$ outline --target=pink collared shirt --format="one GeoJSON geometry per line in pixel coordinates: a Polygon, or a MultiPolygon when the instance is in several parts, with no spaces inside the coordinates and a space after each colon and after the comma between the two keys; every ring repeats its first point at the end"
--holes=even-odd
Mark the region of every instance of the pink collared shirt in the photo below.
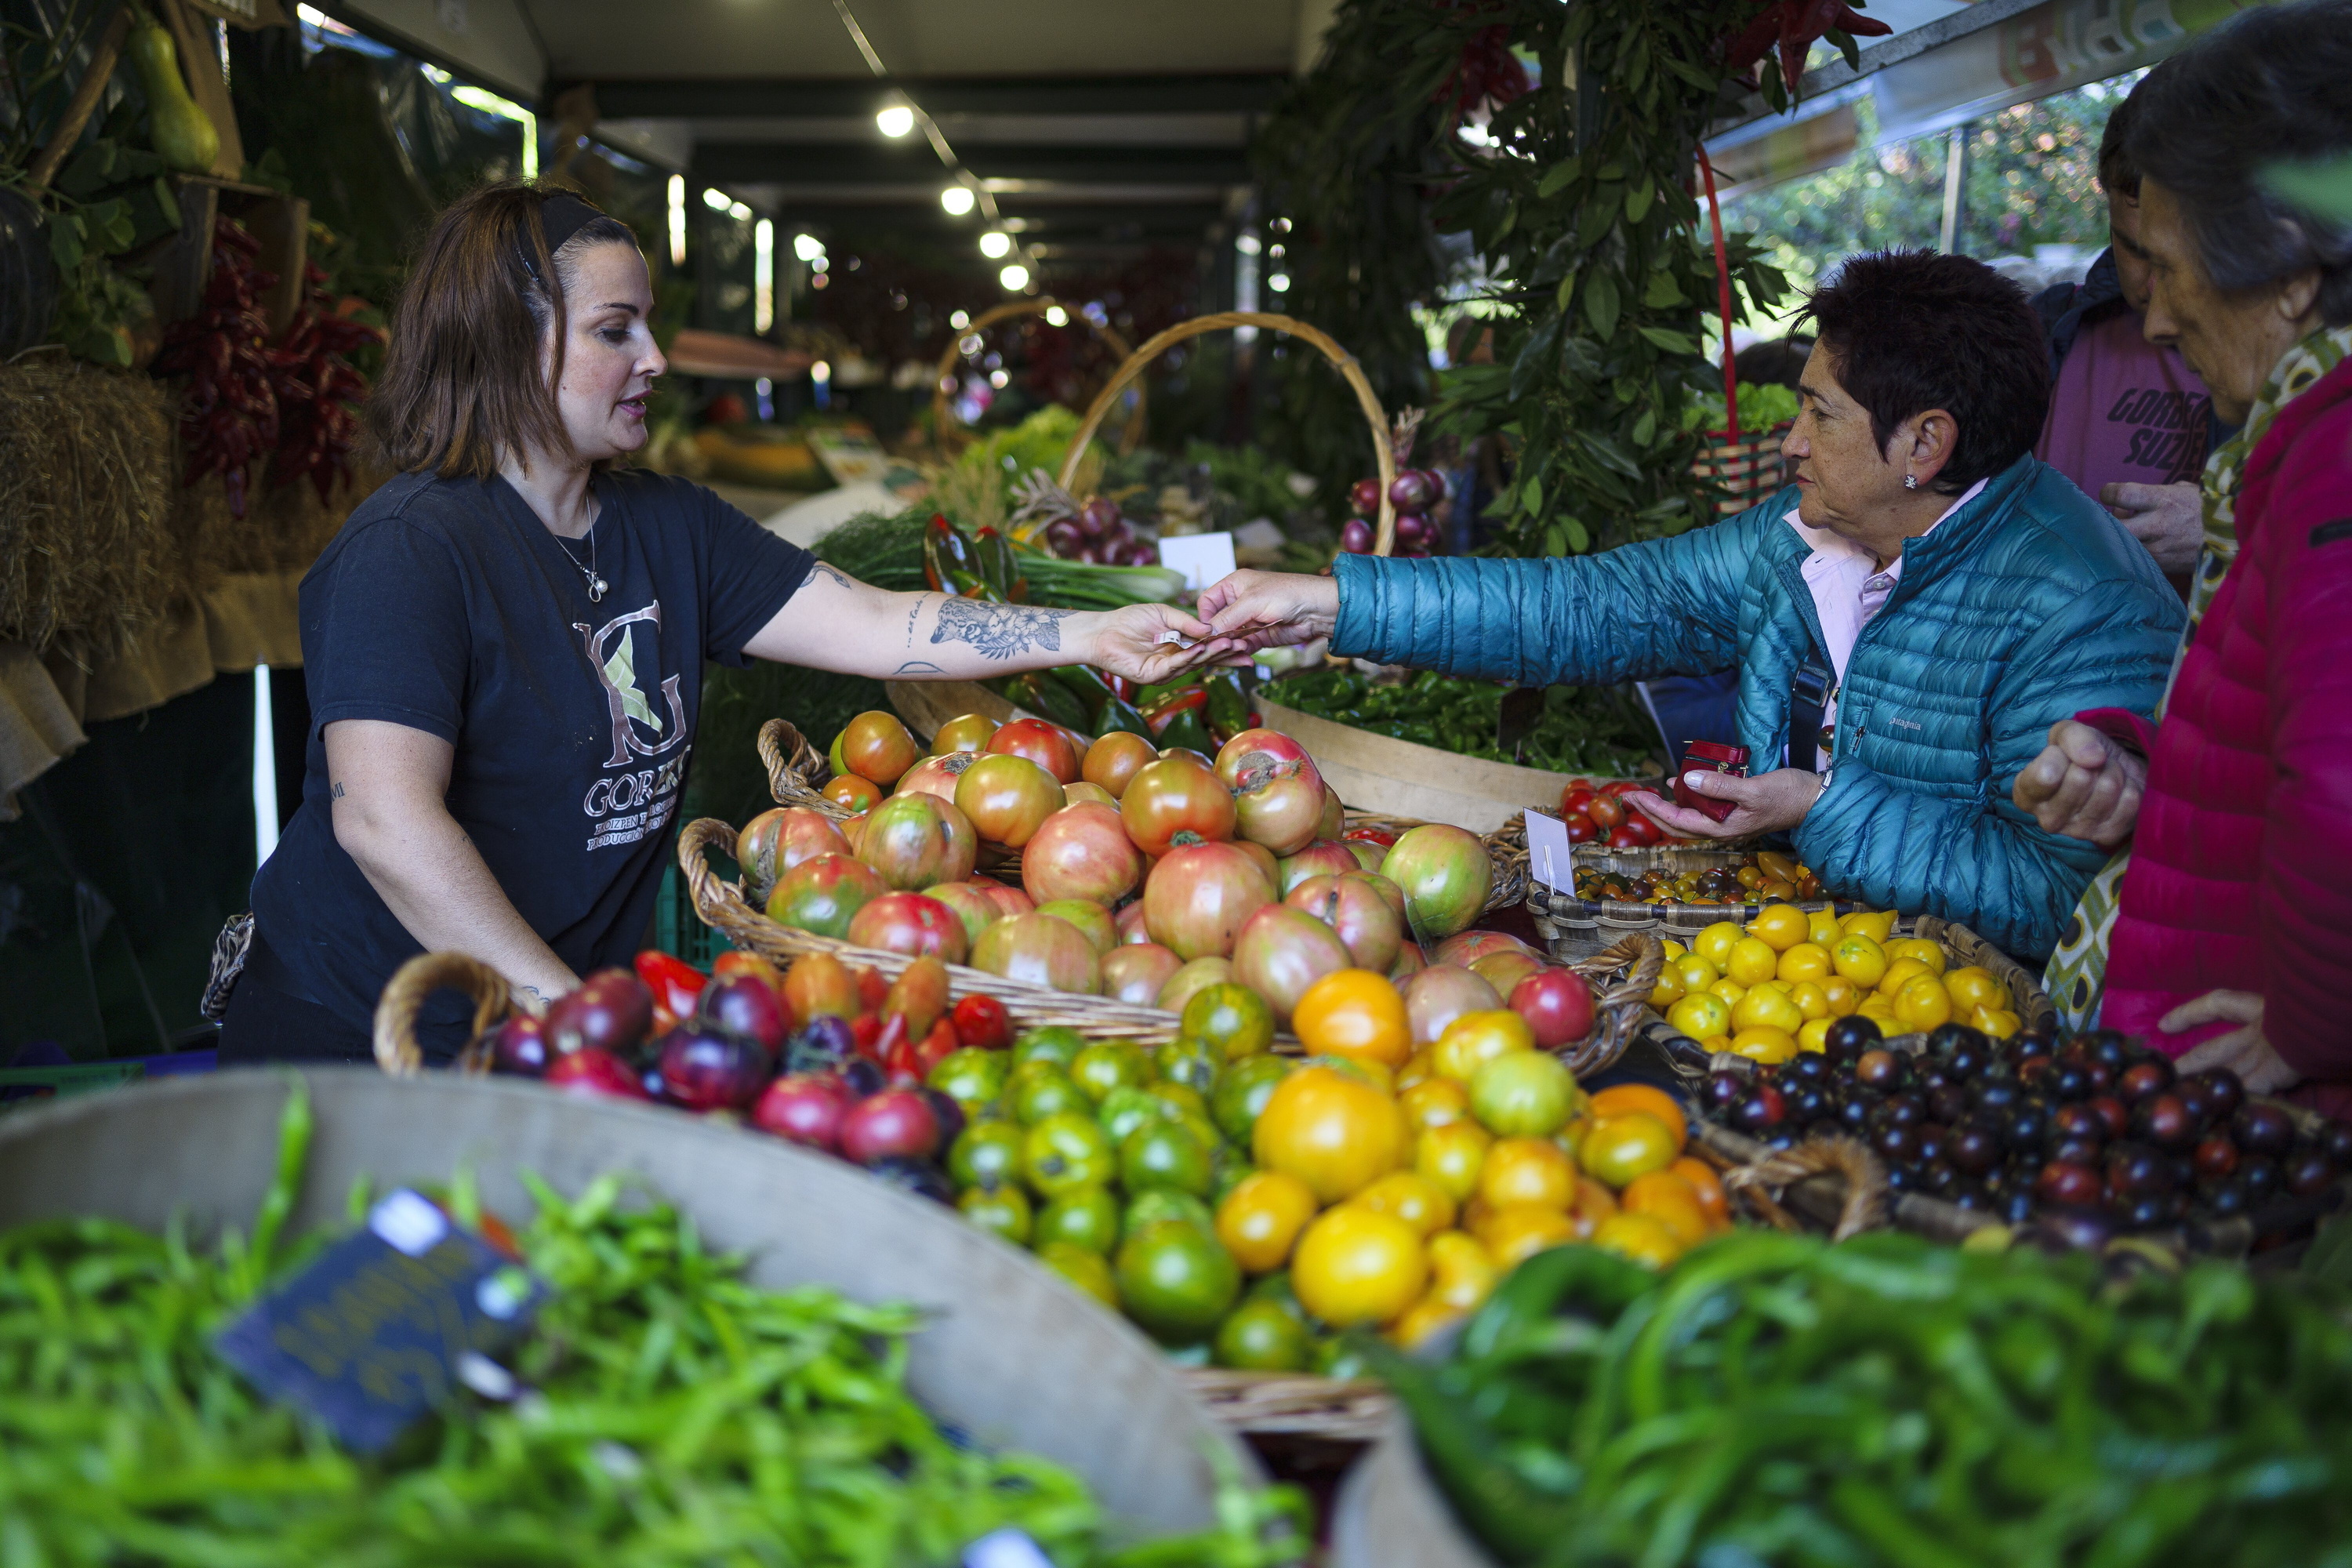
{"type": "MultiPolygon", "coordinates": [[[[1823,727],[1834,724],[1837,689],[1842,687],[1853,649],[1864,626],[1883,608],[1899,582],[1904,560],[1900,553],[1881,569],[1869,551],[1830,531],[1810,528],[1799,521],[1799,510],[1793,508],[1783,519],[1813,550],[1801,568],[1815,607],[1826,654],[1832,664],[1836,683],[1823,705],[1823,727]]],[[[1988,481],[1979,479],[1948,506],[1927,532],[1982,491],[1988,481]]],[[[1822,771],[1831,764],[1827,752],[1817,747],[1812,771],[1822,771]]]]}

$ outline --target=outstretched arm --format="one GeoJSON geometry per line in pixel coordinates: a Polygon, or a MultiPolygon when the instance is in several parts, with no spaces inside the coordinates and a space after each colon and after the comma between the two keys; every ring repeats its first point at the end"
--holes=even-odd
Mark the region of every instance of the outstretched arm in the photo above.
{"type": "Polygon", "coordinates": [[[871,587],[828,565],[818,564],[790,600],[745,647],[752,657],[837,672],[901,679],[976,679],[1031,669],[1086,663],[1146,684],[1163,681],[1232,647],[1214,639],[1204,624],[1171,605],[1146,603],[1103,613],[994,604],[936,593],[893,593],[871,587]]]}

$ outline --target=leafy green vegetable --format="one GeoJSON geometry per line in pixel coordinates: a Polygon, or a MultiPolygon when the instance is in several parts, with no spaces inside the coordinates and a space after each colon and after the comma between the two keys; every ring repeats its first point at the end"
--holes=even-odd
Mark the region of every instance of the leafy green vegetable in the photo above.
{"type": "MultiPolygon", "coordinates": [[[[1795,390],[1777,383],[1762,384],[1742,382],[1737,384],[1741,435],[1751,437],[1763,434],[1796,417],[1801,405],[1795,390]]],[[[1718,384],[1713,394],[1698,394],[1683,411],[1683,428],[1711,434],[1725,431],[1728,412],[1718,384]]]]}
{"type": "Polygon", "coordinates": [[[1506,1563],[1658,1568],[1787,1564],[1910,1568],[2341,1564],[2352,1558],[2352,1300],[2343,1290],[2214,1260],[2105,1285],[2088,1257],[1969,1253],[1888,1231],[1834,1246],[1812,1237],[1752,1230],[1709,1242],[1662,1276],[1588,1247],[1555,1248],[1523,1264],[1467,1324],[1451,1358],[1433,1368],[1370,1340],[1362,1346],[1412,1415],[1423,1451],[1464,1520],[1506,1563]]]}
{"type": "Polygon", "coordinates": [[[663,1203],[625,1205],[625,1180],[608,1174],[570,1201],[533,1182],[539,1213],[518,1238],[528,1263],[554,1290],[512,1361],[526,1397],[430,1418],[382,1458],[354,1457],[286,1408],[260,1400],[211,1348],[215,1331],[249,1303],[278,1260],[290,1268],[319,1237],[278,1258],[260,1233],[291,1209],[308,1133],[308,1099],[297,1089],[282,1125],[279,1171],[250,1247],[233,1230],[206,1253],[176,1225],[161,1237],[96,1218],[40,1223],[0,1234],[0,1536],[11,1563],[387,1568],[454,1564],[800,1564],[867,1568],[956,1563],[968,1542],[999,1527],[1025,1530],[1061,1564],[1127,1568],[1174,1563],[1261,1568],[1298,1561],[1307,1539],[1293,1493],[1252,1491],[1228,1472],[1216,1530],[1118,1552],[1102,1547],[1100,1513],[1079,1478],[1032,1455],[991,1453],[951,1439],[906,1391],[908,1343],[922,1315],[907,1304],[862,1305],[819,1286],[774,1292],[746,1282],[740,1258],[706,1251],[689,1221],[663,1203]]]}
{"type": "MultiPolygon", "coordinates": [[[[1514,761],[1496,745],[1504,688],[1493,682],[1449,678],[1422,670],[1402,683],[1378,683],[1349,669],[1328,668],[1285,678],[1264,690],[1277,704],[1377,733],[1461,754],[1504,762],[1514,761]]],[[[1554,772],[1632,777],[1653,774],[1655,731],[1629,690],[1624,689],[1554,687],[1547,689],[1543,715],[1526,738],[1522,764],[1554,772]]]]}

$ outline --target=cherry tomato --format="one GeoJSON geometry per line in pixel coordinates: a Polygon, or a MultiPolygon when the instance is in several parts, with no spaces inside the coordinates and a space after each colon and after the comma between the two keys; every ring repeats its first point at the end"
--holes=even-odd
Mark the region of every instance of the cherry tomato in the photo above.
{"type": "Polygon", "coordinates": [[[1009,1017],[1002,1003],[985,994],[973,994],[958,1001],[950,1014],[954,1028],[962,1045],[975,1048],[1005,1049],[1011,1044],[1011,1029],[1009,1017]]]}
{"type": "Polygon", "coordinates": [[[883,1020],[877,1013],[866,1012],[850,1021],[854,1047],[858,1053],[881,1065],[881,1060],[877,1046],[883,1028],[883,1020]]]}
{"type": "Polygon", "coordinates": [[[1633,811],[1628,816],[1619,830],[1633,837],[1633,841],[1643,846],[1655,845],[1664,837],[1663,830],[1650,818],[1637,811],[1633,811]]]}
{"type": "Polygon", "coordinates": [[[856,973],[862,1010],[877,1012],[883,1005],[889,991],[889,983],[877,970],[869,966],[859,969],[856,973]]]}
{"type": "Polygon", "coordinates": [[[1572,783],[1563,790],[1559,810],[1563,817],[1582,813],[1596,794],[1589,784],[1580,782],[1572,783]]]}
{"type": "Polygon", "coordinates": [[[1564,818],[1567,837],[1570,843],[1591,842],[1599,837],[1599,831],[1590,816],[1580,811],[1568,814],[1564,818]]]}
{"type": "Polygon", "coordinates": [[[1617,797],[1603,795],[1595,796],[1586,806],[1585,812],[1596,827],[1605,832],[1620,826],[1625,820],[1626,809],[1617,797]]]}
{"type": "Polygon", "coordinates": [[[1649,786],[1641,781],[1626,779],[1610,781],[1600,787],[1599,795],[1619,799],[1628,793],[1646,790],[1649,786]]]}
{"type": "Polygon", "coordinates": [[[1628,824],[1622,823],[1611,830],[1605,841],[1608,847],[1616,848],[1641,847],[1649,842],[1639,836],[1635,829],[1628,824]]]}

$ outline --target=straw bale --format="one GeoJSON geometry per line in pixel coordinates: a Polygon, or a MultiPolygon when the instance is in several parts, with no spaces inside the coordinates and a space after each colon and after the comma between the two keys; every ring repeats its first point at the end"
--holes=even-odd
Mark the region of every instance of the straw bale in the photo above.
{"type": "Polygon", "coordinates": [[[52,353],[36,353],[0,366],[0,638],[45,650],[63,636],[97,648],[120,648],[152,619],[177,587],[179,553],[170,532],[173,391],[142,374],[103,370],[52,353]]]}

